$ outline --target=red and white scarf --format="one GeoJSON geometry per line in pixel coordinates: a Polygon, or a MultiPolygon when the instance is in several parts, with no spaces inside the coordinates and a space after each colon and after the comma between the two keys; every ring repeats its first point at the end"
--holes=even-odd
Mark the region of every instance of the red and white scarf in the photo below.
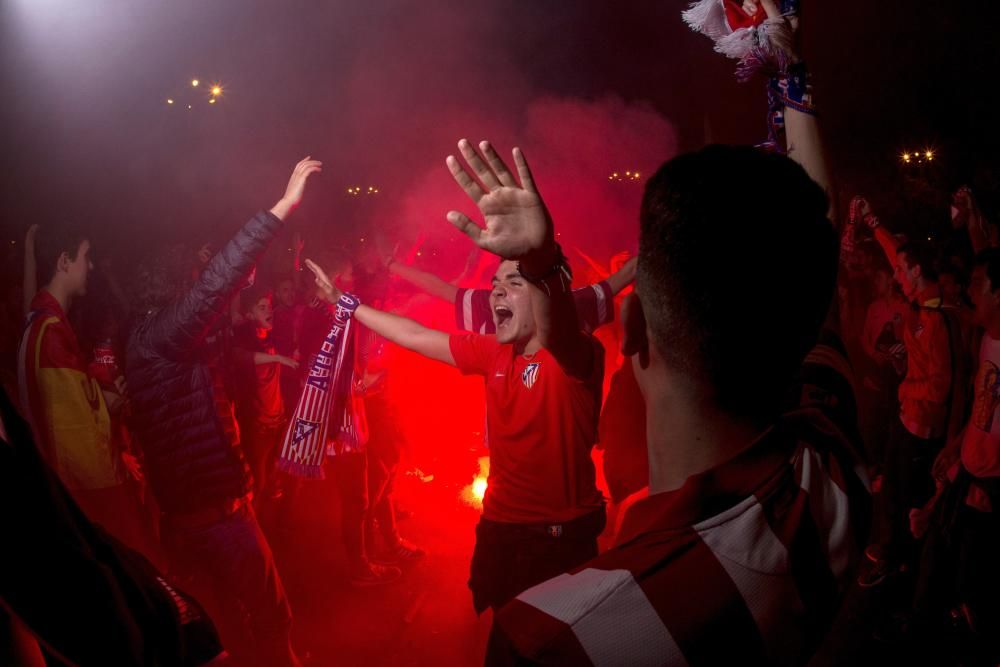
{"type": "Polygon", "coordinates": [[[361,301],[353,295],[343,294],[336,304],[333,323],[312,363],[300,398],[286,432],[276,466],[281,470],[301,477],[323,479],[322,464],[325,458],[328,427],[334,412],[334,402],[335,388],[345,372],[349,377],[353,372],[353,359],[347,357],[345,342],[350,334],[352,316],[361,301]]]}

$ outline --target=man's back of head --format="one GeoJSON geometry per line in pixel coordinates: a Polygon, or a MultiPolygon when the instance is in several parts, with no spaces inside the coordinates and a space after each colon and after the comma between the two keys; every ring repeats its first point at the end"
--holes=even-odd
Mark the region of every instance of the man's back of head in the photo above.
{"type": "Polygon", "coordinates": [[[785,393],[806,353],[814,345],[830,305],[836,280],[838,247],[835,232],[827,218],[828,200],[822,189],[792,159],[746,147],[713,146],[669,160],[648,180],[642,204],[638,290],[651,340],[670,372],[684,376],[692,387],[719,410],[738,419],[764,424],[777,413],[785,393]]]}

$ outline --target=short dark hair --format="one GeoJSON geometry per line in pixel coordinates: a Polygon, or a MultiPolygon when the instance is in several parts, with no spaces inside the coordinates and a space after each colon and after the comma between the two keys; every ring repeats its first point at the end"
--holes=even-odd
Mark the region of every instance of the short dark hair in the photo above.
{"type": "Polygon", "coordinates": [[[240,308],[245,312],[256,306],[257,302],[263,298],[273,301],[273,292],[270,287],[255,281],[255,284],[243,290],[240,296],[240,308]]]}
{"type": "Polygon", "coordinates": [[[191,273],[194,266],[192,250],[184,245],[178,244],[160,248],[141,261],[131,283],[133,307],[137,314],[161,308],[182,294],[191,283],[191,273]]]}
{"type": "Polygon", "coordinates": [[[831,303],[836,283],[838,252],[837,235],[827,217],[828,201],[825,193],[792,159],[747,147],[713,146],[671,159],[647,182],[640,214],[641,231],[637,284],[654,345],[672,367],[694,379],[723,411],[738,417],[764,421],[775,416],[807,352],[814,346],[831,303]]]}
{"type": "Polygon", "coordinates": [[[65,252],[71,260],[76,260],[79,249],[83,242],[89,239],[88,235],[79,226],[66,223],[58,223],[52,226],[47,225],[40,227],[36,235],[35,250],[38,274],[43,283],[48,283],[55,275],[60,256],[65,252]]]}
{"type": "Polygon", "coordinates": [[[936,263],[936,255],[930,245],[925,242],[912,241],[908,241],[897,247],[897,255],[902,254],[906,255],[905,261],[908,267],[920,266],[921,270],[921,275],[927,280],[933,281],[937,280],[938,274],[936,263]]]}
{"type": "Polygon", "coordinates": [[[985,267],[987,276],[990,282],[991,292],[1000,289],[1000,248],[989,248],[979,252],[974,259],[974,265],[985,267]]]}

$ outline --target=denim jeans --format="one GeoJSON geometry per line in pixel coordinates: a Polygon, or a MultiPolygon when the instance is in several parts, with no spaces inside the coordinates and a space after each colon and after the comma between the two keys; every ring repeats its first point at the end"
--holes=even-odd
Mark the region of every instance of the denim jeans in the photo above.
{"type": "Polygon", "coordinates": [[[246,502],[240,509],[223,519],[204,525],[187,525],[182,521],[165,518],[162,534],[173,574],[187,585],[187,589],[202,602],[219,625],[225,646],[239,663],[280,666],[296,666],[300,664],[291,646],[290,635],[292,619],[288,601],[269,546],[257,522],[252,506],[246,502]]]}

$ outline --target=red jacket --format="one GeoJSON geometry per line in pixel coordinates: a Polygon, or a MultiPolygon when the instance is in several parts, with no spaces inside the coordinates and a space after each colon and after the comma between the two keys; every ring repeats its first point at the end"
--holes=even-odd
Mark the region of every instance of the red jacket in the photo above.
{"type": "Polygon", "coordinates": [[[68,488],[91,490],[115,486],[123,481],[123,472],[116,464],[112,447],[110,419],[101,389],[97,381],[89,375],[75,335],[59,303],[48,291],[43,289],[32,300],[28,323],[24,331],[19,350],[19,382],[22,402],[35,435],[35,439],[45,458],[68,488]]]}

